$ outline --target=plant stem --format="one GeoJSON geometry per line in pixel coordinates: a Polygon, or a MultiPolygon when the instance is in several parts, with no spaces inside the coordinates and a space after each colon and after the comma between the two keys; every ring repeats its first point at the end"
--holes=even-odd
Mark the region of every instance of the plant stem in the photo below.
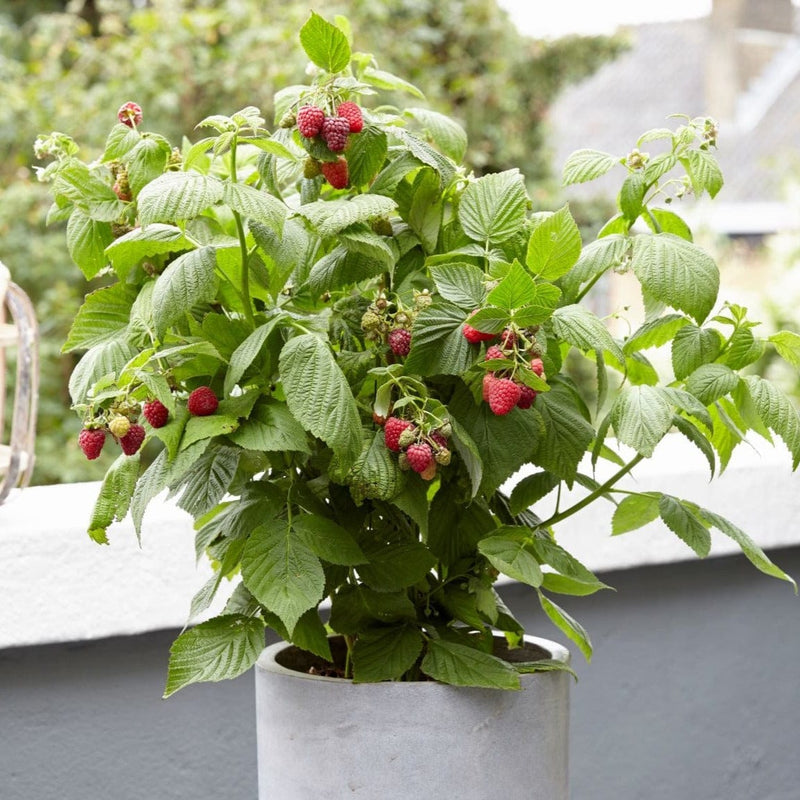
{"type": "Polygon", "coordinates": [[[590,504],[599,497],[611,489],[616,483],[620,479],[632,470],[638,463],[644,459],[644,455],[638,454],[607,481],[581,500],[559,513],[555,514],[548,519],[542,522],[541,527],[549,527],[571,516],[590,504]]]}

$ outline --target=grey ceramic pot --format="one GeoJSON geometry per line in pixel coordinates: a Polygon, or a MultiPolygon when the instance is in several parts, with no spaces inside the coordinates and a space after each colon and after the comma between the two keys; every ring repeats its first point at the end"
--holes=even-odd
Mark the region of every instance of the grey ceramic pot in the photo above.
{"type": "MultiPolygon", "coordinates": [[[[259,800],[343,800],[348,797],[369,800],[562,800],[568,799],[568,750],[569,674],[561,672],[522,675],[522,692],[454,687],[431,682],[390,682],[357,685],[347,680],[303,673],[289,668],[295,649],[281,643],[266,648],[255,665],[259,786],[259,800]]],[[[538,650],[524,659],[553,658],[568,663],[569,651],[555,642],[527,636],[525,641],[538,650]]]]}

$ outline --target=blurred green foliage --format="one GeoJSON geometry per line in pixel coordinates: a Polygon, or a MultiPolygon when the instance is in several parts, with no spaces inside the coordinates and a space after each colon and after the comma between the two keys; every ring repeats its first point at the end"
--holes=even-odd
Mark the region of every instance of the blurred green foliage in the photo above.
{"type": "MultiPolygon", "coordinates": [[[[100,479],[109,464],[104,457],[88,464],[73,443],[80,424],[70,409],[66,384],[74,359],[59,354],[81,296],[90,289],[68,257],[61,228],[44,228],[49,199],[34,177],[32,144],[38,134],[60,129],[77,138],[89,158],[102,149],[103,138],[123,101],[134,100],[144,108],[147,128],[178,142],[200,120],[211,113],[230,113],[247,105],[258,105],[270,120],[274,88],[302,81],[305,67],[296,47],[297,32],[309,14],[309,4],[279,0],[157,0],[80,0],[76,2],[0,0],[0,80],[5,90],[0,115],[0,225],[0,256],[35,302],[42,333],[42,375],[35,483],[100,479]]],[[[329,17],[345,13],[359,33],[358,49],[376,53],[381,67],[410,79],[425,92],[427,104],[462,121],[471,141],[466,160],[478,174],[519,167],[531,182],[533,195],[545,202],[554,192],[548,165],[546,112],[563,86],[586,76],[627,46],[620,38],[596,37],[538,41],[522,37],[493,0],[394,0],[390,2],[317,0],[315,10],[329,17]]]]}

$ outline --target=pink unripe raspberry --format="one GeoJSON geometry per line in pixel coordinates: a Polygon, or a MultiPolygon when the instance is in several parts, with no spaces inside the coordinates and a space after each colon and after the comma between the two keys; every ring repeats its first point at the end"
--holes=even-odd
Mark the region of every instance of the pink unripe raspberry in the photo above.
{"type": "Polygon", "coordinates": [[[531,407],[537,395],[536,391],[526,385],[522,385],[519,399],[517,402],[517,407],[521,409],[527,409],[531,407]]]}
{"type": "Polygon", "coordinates": [[[125,455],[133,455],[139,450],[145,438],[146,434],[144,427],[138,424],[132,424],[127,434],[119,439],[121,447],[125,455]]]}
{"type": "Polygon", "coordinates": [[[406,429],[415,427],[410,421],[401,419],[397,417],[389,417],[384,426],[384,436],[386,447],[394,452],[400,452],[399,437],[406,429]]]}
{"type": "Polygon", "coordinates": [[[165,426],[168,420],[169,413],[167,407],[162,404],[159,400],[153,399],[144,403],[142,411],[143,415],[149,424],[154,428],[160,428],[165,426]]]}
{"type": "Polygon", "coordinates": [[[537,376],[542,377],[544,373],[544,367],[542,359],[537,357],[530,360],[530,368],[537,376]]]}
{"type": "Polygon", "coordinates": [[[304,105],[299,110],[297,114],[297,124],[299,132],[306,138],[312,138],[316,136],[321,132],[325,116],[323,110],[316,106],[312,105],[304,105]]]}
{"type": "Polygon", "coordinates": [[[409,464],[414,471],[418,473],[422,473],[429,468],[431,463],[435,463],[431,447],[427,443],[411,444],[406,451],[409,464]]]}
{"type": "Polygon", "coordinates": [[[510,412],[517,404],[521,395],[521,387],[511,379],[507,378],[499,378],[492,385],[488,393],[488,400],[490,408],[495,415],[504,415],[510,412]]]}
{"type": "Polygon", "coordinates": [[[119,109],[117,114],[119,122],[127,126],[132,128],[141,124],[143,117],[141,108],[138,104],[129,101],[123,104],[119,109]]]}
{"type": "Polygon", "coordinates": [[[411,332],[404,328],[396,328],[389,332],[388,337],[388,342],[390,347],[394,354],[401,356],[408,356],[411,346],[411,332]]]}
{"type": "Polygon", "coordinates": [[[437,471],[437,460],[432,460],[425,469],[419,472],[420,476],[423,480],[429,481],[433,479],[436,475],[437,471]]]}
{"type": "Polygon", "coordinates": [[[504,359],[507,357],[501,348],[495,345],[491,345],[486,351],[485,360],[504,359]]]}
{"type": "Polygon", "coordinates": [[[330,185],[336,189],[343,189],[347,187],[349,183],[349,173],[348,164],[345,158],[340,158],[334,162],[321,162],[320,167],[321,171],[330,185]]]}
{"type": "Polygon", "coordinates": [[[512,349],[517,341],[517,337],[514,331],[510,328],[505,328],[500,335],[501,346],[506,349],[512,349]]]}
{"type": "Polygon", "coordinates": [[[194,390],[189,396],[187,404],[188,409],[191,415],[196,416],[207,416],[213,414],[217,409],[218,405],[218,401],[214,393],[210,387],[203,386],[194,390]]]}
{"type": "Polygon", "coordinates": [[[323,122],[321,131],[322,137],[330,150],[334,152],[339,152],[345,149],[347,142],[347,138],[350,132],[350,124],[348,120],[342,117],[326,117],[323,122]]]}
{"type": "Polygon", "coordinates": [[[104,429],[100,428],[84,428],[79,435],[79,446],[88,460],[94,460],[99,457],[105,442],[106,434],[104,429]]]}
{"type": "Polygon", "coordinates": [[[494,372],[488,372],[483,376],[482,395],[484,402],[489,402],[489,394],[493,385],[498,379],[494,372]]]}
{"type": "Polygon", "coordinates": [[[354,102],[348,101],[341,104],[337,107],[337,115],[348,120],[350,132],[357,133],[363,129],[363,116],[360,107],[354,102]]]}

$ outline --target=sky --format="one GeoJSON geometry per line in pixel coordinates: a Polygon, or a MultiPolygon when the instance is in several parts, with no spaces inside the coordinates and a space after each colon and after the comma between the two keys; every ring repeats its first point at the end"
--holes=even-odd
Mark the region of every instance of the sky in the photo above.
{"type": "Polygon", "coordinates": [[[590,34],[612,33],[619,25],[623,25],[691,18],[706,16],[711,11],[711,0],[670,0],[666,2],[641,0],[546,0],[498,0],[499,5],[507,10],[522,33],[538,38],[555,37],[571,33],[590,34]]]}

